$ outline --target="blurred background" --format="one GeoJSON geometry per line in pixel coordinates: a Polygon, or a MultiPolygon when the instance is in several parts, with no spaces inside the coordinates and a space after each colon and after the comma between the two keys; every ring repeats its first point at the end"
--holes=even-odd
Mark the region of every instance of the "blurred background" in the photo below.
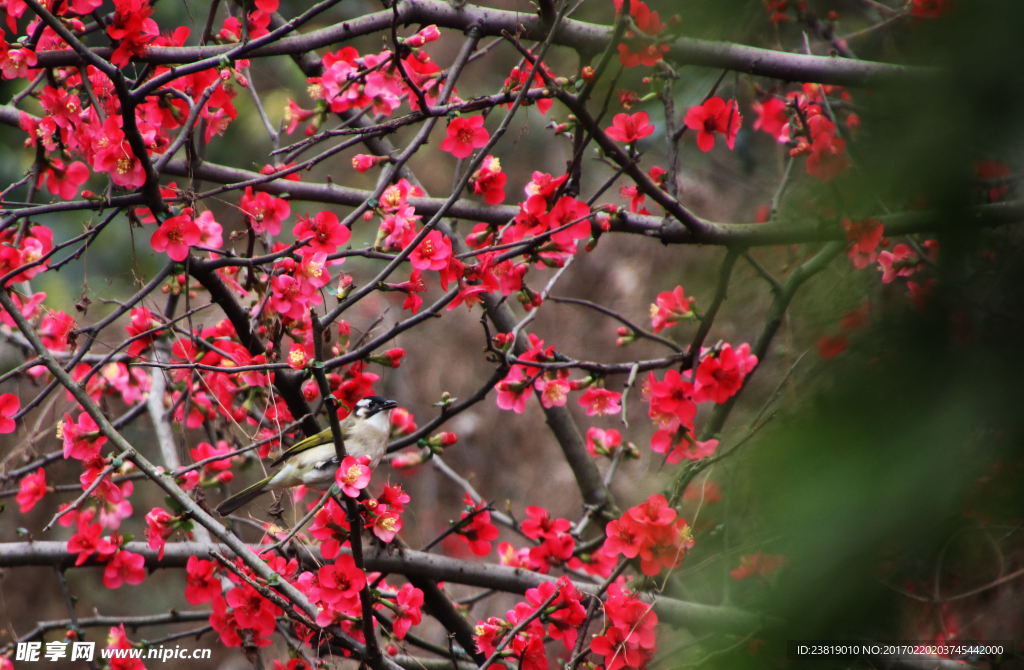
{"type": "MultiPolygon", "coordinates": [[[[937,212],[936,232],[915,238],[939,240],[939,259],[912,279],[938,279],[920,310],[910,298],[905,278],[883,285],[875,265],[858,271],[841,255],[798,292],[761,367],[722,432],[720,451],[744,441],[734,454],[700,473],[683,500],[683,513],[695,530],[695,547],[664,587],[666,596],[765,613],[765,625],[746,636],[661,628],[657,668],[803,666],[785,655],[790,639],[1014,640],[1024,638],[1022,507],[1024,259],[1019,225],[985,226],[994,216],[1013,222],[1021,164],[1024,8],[1018,2],[953,0],[940,19],[885,18],[873,0],[819,0],[808,4],[820,17],[836,12],[835,31],[860,58],[943,68],[932,81],[879,90],[851,89],[848,106],[862,121],[848,136],[851,170],[828,185],[808,176],[798,160],[779,209],[780,220],[820,220],[822,225],[912,209],[937,212]],[[852,309],[867,314],[867,326],[849,335],[841,354],[822,346],[852,309]],[[994,183],[974,167],[983,160],[1008,166],[1009,178],[994,183]]],[[[583,503],[536,401],[521,416],[497,409],[493,395],[444,426],[460,436],[444,460],[496,507],[521,519],[525,505],[544,505],[554,516],[579,519],[583,503]]],[[[769,90],[782,94],[799,86],[729,72],[717,94],[738,99],[744,119],[735,150],[698,151],[691,132],[680,143],[680,201],[712,221],[750,223],[773,200],[788,159],[786,148],[753,127],[752,102],[769,90]]],[[[611,234],[569,267],[552,294],[595,301],[645,326],[656,295],[681,285],[703,310],[711,301],[724,248],[664,245],[639,237],[611,234]]],[[[491,376],[478,314],[460,308],[394,340],[409,353],[400,369],[375,368],[378,394],[395,399],[424,424],[443,392],[466,398],[491,376]]],[[[151,277],[165,261],[148,247],[149,229],[130,230],[124,220],[110,228],[79,262],[36,278],[32,288],[48,293],[47,305],[71,313],[83,294],[93,301],[78,323],[98,321],[113,308],[101,301],[131,296],[136,276],[151,277]]],[[[806,25],[793,19],[773,23],[761,0],[651,0],[650,6],[681,35],[802,51],[806,25]]],[[[547,303],[529,329],[571,358],[615,362],[664,356],[667,350],[643,339],[624,349],[615,346],[617,322],[575,305],[547,303]]],[[[545,117],[533,107],[519,114],[495,152],[509,176],[506,203],[518,203],[534,169],[560,175],[571,155],[571,143],[546,128],[567,115],[557,103],[545,117]]],[[[611,487],[621,510],[665,489],[679,471],[650,450],[651,425],[637,387],[629,396],[627,428],[615,417],[587,417],[572,398],[569,403],[580,427],[618,428],[641,456],[621,465],[611,487]]],[[[128,616],[185,608],[182,571],[158,571],[141,586],[105,590],[98,568],[67,572],[80,615],[128,616]]],[[[400,481],[412,497],[402,536],[413,547],[422,546],[460,516],[464,491],[428,464],[410,471],[377,470],[370,491],[400,481]]],[[[37,621],[67,618],[52,569],[5,570],[0,579],[0,645],[24,635],[37,621]]],[[[755,342],[773,298],[767,283],[741,259],[707,344],[755,342]]],[[[207,161],[254,170],[266,165],[272,145],[247,91],[237,91],[238,119],[207,148],[207,161]]],[[[279,58],[253,62],[250,79],[275,124],[291,98],[310,109],[303,75],[291,60],[279,58]]],[[[59,447],[53,428],[66,407],[63,399],[0,441],[7,471],[59,447]]],[[[27,516],[18,514],[9,481],[0,520],[0,539],[68,539],[69,529],[38,530],[73,493],[51,494],[27,516]]],[[[457,85],[462,98],[497,93],[519,56],[505,43],[468,67],[457,85]]],[[[444,126],[409,164],[431,196],[450,193],[456,161],[437,149],[444,126]]],[[[345,315],[356,339],[380,317],[379,332],[402,318],[400,295],[373,294],[345,315]]],[[[672,94],[677,115],[702,102],[722,72],[677,65],[672,94]]],[[[303,180],[372,189],[376,175],[351,170],[352,150],[301,174],[303,180]]],[[[32,167],[21,130],[0,127],[0,184],[9,185],[32,167]]],[[[207,14],[206,2],[161,0],[153,16],[164,30],[189,25],[194,44],[207,14]]],[[[779,279],[821,247],[809,244],[751,249],[751,255],[779,279]]],[[[642,144],[644,169],[665,164],[664,107],[656,98],[633,107],[648,112],[658,132],[642,144]]],[[[131,501],[137,513],[122,528],[143,538],[144,513],[164,500],[155,486],[139,485],[131,501]]],[[[204,201],[228,233],[245,228],[234,193],[204,201]]],[[[250,667],[238,650],[225,650],[212,634],[180,644],[215,648],[211,668],[250,667]]],[[[371,2],[348,0],[309,25],[312,29],[381,9],[371,2]]],[[[593,153],[586,154],[582,193],[585,198],[614,172],[593,153]]],[[[60,242],[82,231],[85,214],[40,217],[60,242]]],[[[442,39],[426,49],[443,68],[452,62],[462,35],[442,30],[442,39]]],[[[498,595],[472,606],[470,620],[503,614],[517,598],[498,595]]],[[[582,64],[570,49],[554,48],[546,62],[558,74],[573,75],[582,64]]],[[[573,18],[608,24],[614,15],[611,3],[582,3],[573,18]]],[[[147,417],[125,430],[127,439],[158,456],[147,417]]],[[[379,262],[355,258],[338,268],[363,283],[379,270],[379,262]]],[[[624,71],[616,86],[646,96],[645,67],[624,71]]],[[[78,469],[58,463],[47,469],[47,482],[75,483],[78,469]]],[[[0,374],[23,362],[23,351],[0,343],[0,374]]],[[[156,639],[189,624],[128,631],[132,640],[156,639]]],[[[352,246],[372,244],[376,221],[355,228],[352,246]]],[[[23,378],[1,388],[29,398],[39,389],[23,378]]],[[[382,50],[380,35],[354,40],[361,55],[382,50]]],[[[685,346],[697,324],[681,323],[667,334],[685,346]]],[[[487,5],[533,13],[531,3],[499,0],[487,5]]],[[[552,272],[531,270],[530,288],[541,290],[552,272]]],[[[470,558],[463,542],[444,542],[445,553],[470,558]]],[[[24,82],[2,83],[0,100],[7,102],[24,82]]],[[[292,216],[322,210],[316,203],[293,203],[292,216]]],[[[285,0],[280,14],[294,17],[306,5],[285,0]]],[[[203,431],[184,431],[186,447],[208,439],[203,431]]],[[[615,185],[601,200],[628,206],[615,185]]],[[[811,51],[827,55],[830,46],[810,35],[811,51]]],[[[455,597],[469,597],[480,590],[449,585],[455,597]]],[[[118,399],[105,399],[112,416],[126,409],[118,399]]],[[[266,519],[267,501],[244,511],[266,519]]],[[[400,147],[411,138],[414,127],[391,138],[400,147]]],[[[440,631],[426,624],[420,635],[440,641],[440,631]]],[[[505,528],[500,539],[525,546],[505,528]]],[[[433,279],[427,302],[442,295],[433,279]]],[[[286,509],[286,520],[302,515],[299,507],[286,509]]],[[[123,332],[112,326],[107,347],[123,332]]],[[[257,467],[238,474],[255,479],[257,467]]]]}

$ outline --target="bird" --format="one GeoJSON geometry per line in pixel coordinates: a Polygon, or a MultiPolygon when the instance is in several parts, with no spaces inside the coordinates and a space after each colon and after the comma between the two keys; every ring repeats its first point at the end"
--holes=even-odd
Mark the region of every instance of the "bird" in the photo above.
{"type": "MultiPolygon", "coordinates": [[[[339,462],[336,454],[332,431],[328,428],[297,443],[281,454],[271,465],[283,464],[280,470],[224,500],[216,509],[221,516],[226,516],[268,491],[293,487],[301,485],[320,490],[328,490],[334,482],[339,462]]],[[[362,398],[356,403],[354,411],[340,423],[345,442],[346,454],[353,457],[369,456],[371,468],[375,468],[385,453],[390,432],[390,413],[397,406],[397,402],[374,395],[362,398]]]]}

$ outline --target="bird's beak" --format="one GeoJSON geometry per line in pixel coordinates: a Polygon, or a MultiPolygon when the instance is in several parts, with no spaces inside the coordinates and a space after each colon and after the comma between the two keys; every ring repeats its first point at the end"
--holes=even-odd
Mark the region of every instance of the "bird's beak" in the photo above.
{"type": "Polygon", "coordinates": [[[398,403],[392,400],[388,400],[382,405],[381,410],[382,411],[390,410],[398,407],[398,403]]]}

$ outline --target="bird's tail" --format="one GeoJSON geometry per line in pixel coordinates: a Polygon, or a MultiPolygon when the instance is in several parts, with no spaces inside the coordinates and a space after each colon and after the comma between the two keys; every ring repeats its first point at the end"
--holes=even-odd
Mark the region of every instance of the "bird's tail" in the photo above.
{"type": "Polygon", "coordinates": [[[268,490],[267,484],[272,480],[273,474],[229,497],[216,507],[216,511],[222,516],[226,516],[247,504],[268,490]]]}

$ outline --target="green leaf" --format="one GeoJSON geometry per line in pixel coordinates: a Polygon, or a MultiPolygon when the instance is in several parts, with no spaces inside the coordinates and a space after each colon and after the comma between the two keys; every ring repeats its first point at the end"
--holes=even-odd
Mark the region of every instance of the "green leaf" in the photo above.
{"type": "Polygon", "coordinates": [[[165,497],[165,501],[172,511],[176,512],[180,514],[184,512],[185,508],[176,501],[176,500],[169,496],[165,497]]]}

